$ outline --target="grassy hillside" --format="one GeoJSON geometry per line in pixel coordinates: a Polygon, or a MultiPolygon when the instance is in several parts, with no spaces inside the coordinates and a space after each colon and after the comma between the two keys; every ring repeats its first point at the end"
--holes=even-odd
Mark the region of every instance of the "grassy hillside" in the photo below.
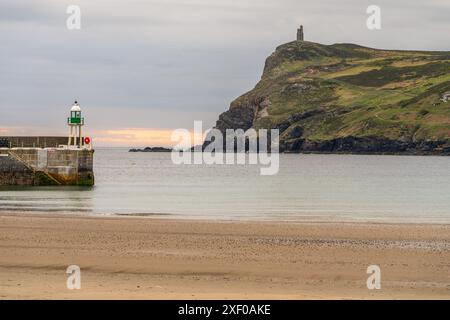
{"type": "Polygon", "coordinates": [[[254,89],[233,101],[229,110],[220,116],[217,127],[221,129],[232,128],[280,128],[283,149],[295,151],[307,142],[322,143],[350,137],[355,138],[374,138],[387,141],[400,141],[410,143],[424,141],[450,141],[450,102],[441,101],[446,92],[450,92],[450,52],[393,51],[372,49],[351,44],[324,45],[315,43],[294,41],[281,46],[267,59],[261,80],[254,89]]]}

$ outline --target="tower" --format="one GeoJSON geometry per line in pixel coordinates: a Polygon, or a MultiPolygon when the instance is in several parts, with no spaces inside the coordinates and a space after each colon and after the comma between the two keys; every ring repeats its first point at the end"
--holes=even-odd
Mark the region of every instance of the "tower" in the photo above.
{"type": "Polygon", "coordinates": [[[81,148],[84,144],[82,136],[82,127],[84,124],[84,118],[81,117],[81,109],[76,100],[71,108],[70,115],[67,121],[70,129],[70,132],[68,142],[68,146],[70,147],[72,146],[81,148]]]}
{"type": "Polygon", "coordinates": [[[304,41],[304,36],[303,27],[301,24],[299,29],[297,29],[297,41],[304,41]]]}

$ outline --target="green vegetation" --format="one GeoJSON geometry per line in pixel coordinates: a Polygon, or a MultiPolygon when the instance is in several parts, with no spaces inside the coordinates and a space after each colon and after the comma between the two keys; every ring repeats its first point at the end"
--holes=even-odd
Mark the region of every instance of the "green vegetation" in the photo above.
{"type": "Polygon", "coordinates": [[[450,140],[450,102],[441,101],[442,94],[450,91],[450,52],[433,52],[378,50],[350,44],[321,45],[316,43],[295,41],[281,46],[266,60],[263,76],[254,89],[235,100],[232,104],[232,108],[254,108],[255,116],[252,126],[256,128],[280,128],[282,132],[281,139],[289,139],[293,128],[302,127],[302,138],[312,140],[329,140],[341,137],[359,137],[376,136],[382,138],[405,141],[418,140],[450,140]],[[301,115],[315,110],[307,117],[301,115]],[[270,103],[262,104],[264,100],[270,103]]]}

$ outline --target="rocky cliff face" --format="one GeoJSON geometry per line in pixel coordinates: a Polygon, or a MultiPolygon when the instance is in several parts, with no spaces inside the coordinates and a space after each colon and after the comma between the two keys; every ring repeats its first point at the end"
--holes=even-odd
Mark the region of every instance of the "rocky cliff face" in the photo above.
{"type": "Polygon", "coordinates": [[[226,129],[275,128],[280,129],[280,150],[287,152],[326,152],[371,153],[450,154],[450,102],[446,102],[445,95],[450,91],[450,52],[391,51],[372,49],[350,44],[321,45],[316,43],[295,41],[278,47],[274,53],[267,58],[261,80],[254,88],[231,103],[229,110],[219,116],[216,127],[224,133],[226,129]]]}

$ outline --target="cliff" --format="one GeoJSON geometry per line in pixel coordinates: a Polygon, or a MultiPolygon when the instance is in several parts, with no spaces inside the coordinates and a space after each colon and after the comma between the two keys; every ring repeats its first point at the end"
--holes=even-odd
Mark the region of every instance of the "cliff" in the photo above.
{"type": "Polygon", "coordinates": [[[280,151],[291,152],[395,153],[426,154],[450,154],[450,52],[377,50],[352,44],[325,45],[309,42],[295,41],[280,46],[267,58],[261,79],[253,89],[239,97],[231,103],[229,110],[219,116],[216,127],[222,131],[226,129],[275,128],[280,129],[280,151]]]}

